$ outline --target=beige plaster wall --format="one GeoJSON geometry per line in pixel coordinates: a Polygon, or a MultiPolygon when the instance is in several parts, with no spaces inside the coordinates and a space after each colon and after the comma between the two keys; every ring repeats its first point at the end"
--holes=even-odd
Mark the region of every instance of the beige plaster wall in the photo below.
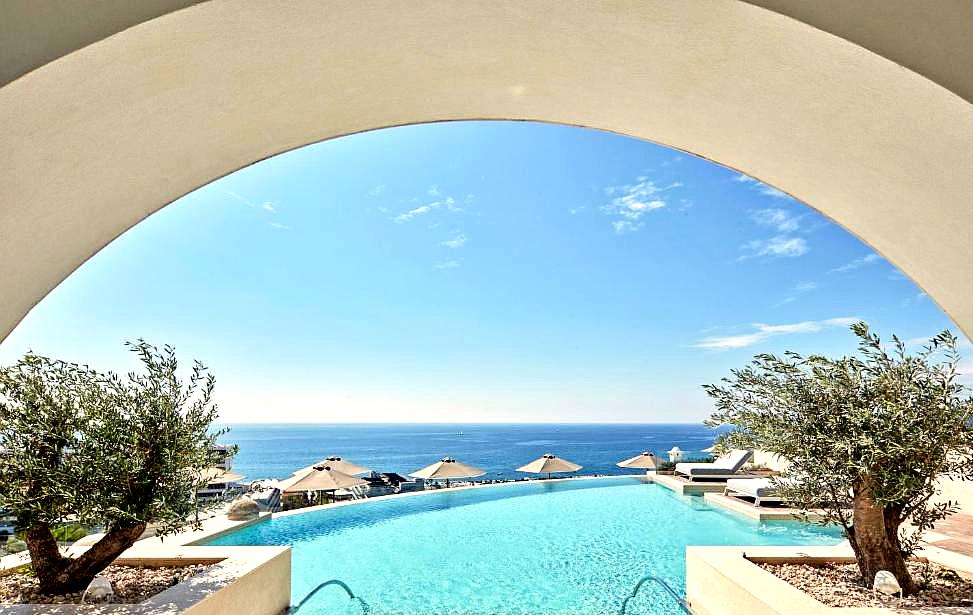
{"type": "MultiPolygon", "coordinates": [[[[138,221],[190,190],[262,158],[313,142],[363,130],[416,122],[478,118],[533,119],[594,127],[661,142],[751,174],[805,201],[864,239],[919,283],[969,334],[973,329],[973,244],[967,237],[973,222],[973,106],[961,97],[901,64],[909,49],[895,49],[896,62],[808,24],[738,0],[564,3],[554,1],[474,3],[343,3],[308,0],[274,3],[219,0],[195,5],[136,25],[33,70],[0,88],[0,265],[0,340],[34,304],[90,256],[138,221]]],[[[936,15],[956,9],[955,3],[936,4],[936,15]]]]}

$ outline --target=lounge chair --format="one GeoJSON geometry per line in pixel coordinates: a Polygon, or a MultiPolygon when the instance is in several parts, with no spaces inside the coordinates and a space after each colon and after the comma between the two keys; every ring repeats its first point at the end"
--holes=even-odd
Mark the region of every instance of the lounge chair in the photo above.
{"type": "Polygon", "coordinates": [[[736,478],[727,480],[724,495],[735,497],[744,497],[753,498],[754,502],[754,506],[759,507],[763,503],[779,503],[784,502],[780,496],[778,488],[773,481],[767,478],[736,478]]]}
{"type": "Polygon", "coordinates": [[[734,449],[723,455],[711,463],[677,463],[675,467],[675,474],[685,476],[691,483],[694,479],[703,478],[728,478],[737,473],[752,456],[752,450],[734,449]]]}

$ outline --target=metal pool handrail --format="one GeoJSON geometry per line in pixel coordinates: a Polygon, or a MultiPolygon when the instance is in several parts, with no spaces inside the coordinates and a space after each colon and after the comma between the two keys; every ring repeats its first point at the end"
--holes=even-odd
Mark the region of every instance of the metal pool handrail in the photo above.
{"type": "Polygon", "coordinates": [[[338,585],[346,592],[350,600],[357,601],[360,607],[362,615],[368,615],[370,612],[370,607],[363,599],[355,595],[347,584],[338,579],[333,579],[321,583],[303,598],[297,605],[290,608],[288,614],[294,614],[302,607],[317,593],[324,588],[330,585],[338,585]]]}
{"type": "Polygon", "coordinates": [[[649,574],[640,579],[631,592],[624,600],[618,615],[626,615],[627,607],[630,600],[634,598],[644,583],[648,581],[654,581],[661,585],[666,592],[673,598],[681,609],[687,614],[692,615],[687,603],[665,580],[657,576],[649,574]]]}

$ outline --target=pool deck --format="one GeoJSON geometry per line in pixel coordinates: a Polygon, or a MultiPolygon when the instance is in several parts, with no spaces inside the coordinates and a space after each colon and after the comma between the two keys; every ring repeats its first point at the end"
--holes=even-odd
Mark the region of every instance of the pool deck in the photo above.
{"type": "Polygon", "coordinates": [[[925,532],[925,540],[929,545],[967,556],[973,557],[973,515],[962,513],[957,513],[936,523],[935,529],[925,532]]]}

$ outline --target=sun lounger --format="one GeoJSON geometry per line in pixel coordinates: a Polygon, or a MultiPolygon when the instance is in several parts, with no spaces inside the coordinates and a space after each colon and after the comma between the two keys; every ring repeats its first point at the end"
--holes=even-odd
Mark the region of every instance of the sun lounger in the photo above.
{"type": "Polygon", "coordinates": [[[760,507],[762,503],[779,503],[783,501],[778,494],[778,489],[772,480],[765,478],[732,478],[727,480],[724,495],[736,497],[746,497],[754,499],[754,506],[760,507]]]}
{"type": "Polygon", "coordinates": [[[711,463],[677,463],[675,467],[675,474],[685,476],[690,481],[701,478],[728,478],[737,473],[752,456],[752,450],[734,449],[720,457],[711,463]]]}

